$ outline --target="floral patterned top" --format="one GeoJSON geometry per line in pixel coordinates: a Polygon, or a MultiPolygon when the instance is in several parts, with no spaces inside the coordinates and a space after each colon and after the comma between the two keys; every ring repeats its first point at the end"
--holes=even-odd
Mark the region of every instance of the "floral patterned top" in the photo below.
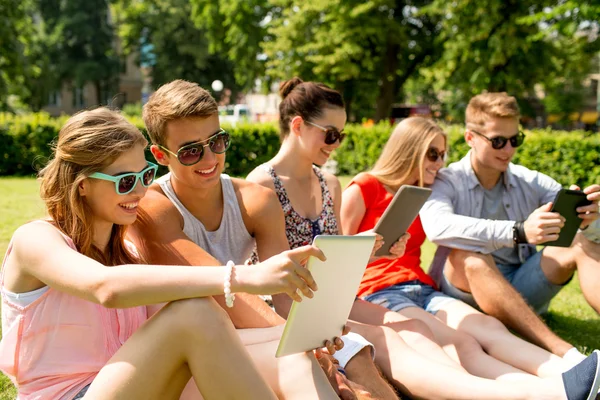
{"type": "MultiPolygon", "coordinates": [[[[267,164],[263,164],[258,167],[262,169],[270,175],[273,181],[276,193],[278,197],[284,213],[286,226],[286,234],[290,249],[292,249],[306,245],[311,244],[315,236],[320,235],[334,235],[338,234],[338,226],[334,210],[333,200],[325,179],[319,167],[313,166],[313,171],[317,177],[321,186],[323,208],[318,218],[314,220],[304,217],[297,213],[292,206],[287,193],[280,179],[277,175],[273,167],[267,164]]],[[[251,257],[251,263],[258,263],[256,247],[251,257]]]]}

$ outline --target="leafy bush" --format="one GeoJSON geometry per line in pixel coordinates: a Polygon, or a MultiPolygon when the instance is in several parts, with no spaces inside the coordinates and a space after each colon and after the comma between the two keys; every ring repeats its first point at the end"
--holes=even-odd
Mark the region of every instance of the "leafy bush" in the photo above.
{"type": "MultiPolygon", "coordinates": [[[[516,153],[515,162],[546,173],[565,186],[574,183],[583,186],[600,182],[600,135],[586,133],[582,131],[567,132],[547,130],[526,131],[526,142],[516,153]]],[[[50,143],[56,138],[57,133],[68,117],[51,118],[48,114],[39,113],[20,116],[0,114],[0,175],[30,175],[35,173],[47,160],[51,155],[50,143]]],[[[244,176],[257,166],[273,157],[279,148],[278,130],[276,124],[240,124],[235,127],[223,126],[232,134],[232,144],[227,153],[227,172],[234,176],[244,176]]],[[[333,156],[337,163],[338,173],[344,175],[354,175],[371,167],[378,157],[392,130],[387,122],[368,127],[356,124],[350,124],[344,129],[349,135],[333,156]]],[[[462,127],[454,125],[445,127],[449,136],[450,162],[455,162],[467,153],[468,147],[464,141],[462,127]]],[[[145,133],[143,122],[139,116],[129,116],[130,121],[145,133]]],[[[152,161],[152,157],[148,150],[147,157],[152,161]]],[[[161,172],[167,172],[164,167],[161,172]]]]}

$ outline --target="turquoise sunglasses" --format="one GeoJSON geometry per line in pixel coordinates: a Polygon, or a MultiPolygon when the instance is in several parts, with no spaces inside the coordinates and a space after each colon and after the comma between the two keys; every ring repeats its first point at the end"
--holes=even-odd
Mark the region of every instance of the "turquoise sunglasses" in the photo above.
{"type": "Polygon", "coordinates": [[[115,176],[96,172],[90,175],[89,178],[99,179],[114,182],[117,194],[125,195],[133,191],[139,179],[144,187],[149,187],[155,179],[158,166],[148,161],[148,167],[137,173],[126,173],[115,176]]]}

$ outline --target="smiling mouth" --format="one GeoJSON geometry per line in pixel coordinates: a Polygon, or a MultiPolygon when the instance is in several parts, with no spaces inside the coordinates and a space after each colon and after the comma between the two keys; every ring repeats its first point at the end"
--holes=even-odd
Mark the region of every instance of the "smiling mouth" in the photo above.
{"type": "Polygon", "coordinates": [[[124,209],[130,211],[136,209],[139,203],[140,202],[133,202],[129,203],[120,203],[119,206],[124,209]]]}
{"type": "Polygon", "coordinates": [[[197,170],[193,171],[195,172],[202,175],[206,175],[210,174],[214,172],[217,166],[216,164],[212,166],[214,167],[204,170],[197,170]]]}

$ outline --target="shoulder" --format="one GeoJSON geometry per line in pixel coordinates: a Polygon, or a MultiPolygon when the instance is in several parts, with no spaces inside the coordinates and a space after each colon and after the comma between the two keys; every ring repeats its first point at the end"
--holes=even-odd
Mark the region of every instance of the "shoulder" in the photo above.
{"type": "Polygon", "coordinates": [[[447,178],[460,177],[466,177],[471,173],[475,174],[470,166],[470,164],[466,166],[462,159],[461,161],[455,162],[450,164],[446,167],[442,168],[438,171],[437,178],[443,179],[447,178]]]}
{"type": "Polygon", "coordinates": [[[153,184],[146,193],[146,194],[140,201],[139,206],[138,217],[134,225],[160,224],[162,227],[164,224],[171,225],[175,224],[182,226],[183,222],[183,218],[173,203],[164,193],[158,184],[153,184]]]}
{"type": "Polygon", "coordinates": [[[329,189],[334,192],[341,192],[341,184],[338,178],[334,175],[328,172],[324,171],[320,169],[320,173],[321,173],[329,189]]]}
{"type": "Polygon", "coordinates": [[[254,170],[250,172],[246,178],[246,181],[253,182],[270,189],[275,191],[275,187],[272,179],[268,172],[261,166],[254,168],[254,170]]]}
{"type": "Polygon", "coordinates": [[[469,176],[474,173],[471,169],[465,168],[460,162],[456,162],[451,164],[447,167],[440,169],[437,174],[433,185],[432,186],[433,190],[441,186],[449,186],[453,187],[459,184],[468,182],[469,176]]]}
{"type": "Polygon", "coordinates": [[[372,190],[382,186],[378,179],[374,176],[366,172],[362,172],[355,176],[350,183],[349,186],[354,184],[358,186],[362,189],[363,188],[367,188],[372,190]]]}
{"type": "Polygon", "coordinates": [[[58,248],[75,251],[66,237],[56,228],[50,224],[39,221],[34,221],[19,227],[14,233],[11,240],[13,252],[20,259],[30,259],[39,256],[43,256],[48,249],[52,249],[56,250],[58,248]]]}
{"type": "Polygon", "coordinates": [[[258,231],[264,228],[268,229],[271,224],[278,220],[284,221],[283,211],[277,195],[273,190],[254,182],[250,182],[237,178],[232,178],[232,183],[235,191],[239,206],[246,228],[251,235],[256,235],[258,231]]]}
{"type": "Polygon", "coordinates": [[[65,241],[60,231],[49,223],[47,223],[40,221],[33,221],[17,228],[12,237],[13,246],[17,245],[30,244],[40,240],[44,241],[51,237],[65,241]]]}
{"type": "Polygon", "coordinates": [[[558,182],[549,176],[539,171],[533,170],[521,165],[511,163],[509,167],[510,168],[510,172],[514,178],[525,183],[530,185],[534,185],[540,187],[544,189],[553,190],[558,190],[562,187],[558,182]]]}
{"type": "Polygon", "coordinates": [[[510,172],[517,178],[523,180],[531,181],[537,179],[548,179],[553,181],[555,180],[540,171],[532,170],[522,165],[510,163],[509,168],[510,172]]]}
{"type": "Polygon", "coordinates": [[[279,201],[273,189],[268,188],[258,182],[245,180],[238,178],[231,178],[232,183],[238,200],[249,213],[261,213],[268,210],[271,207],[280,207],[279,201]]]}
{"type": "Polygon", "coordinates": [[[347,197],[356,196],[360,195],[365,203],[371,203],[376,198],[386,191],[385,187],[380,182],[376,177],[368,173],[364,172],[354,177],[345,190],[348,194],[347,197]]]}

